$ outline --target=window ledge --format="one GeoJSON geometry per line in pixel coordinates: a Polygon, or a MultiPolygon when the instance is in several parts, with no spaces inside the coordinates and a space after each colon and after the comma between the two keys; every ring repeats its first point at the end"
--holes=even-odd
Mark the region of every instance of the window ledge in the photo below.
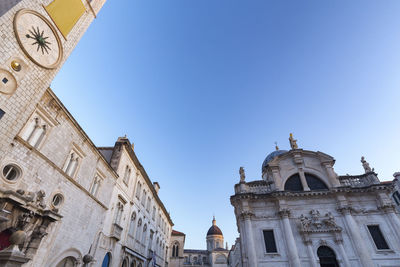
{"type": "Polygon", "coordinates": [[[377,249],[374,251],[378,254],[384,254],[391,253],[395,253],[395,251],[391,249],[377,249]]]}
{"type": "Polygon", "coordinates": [[[276,252],[272,252],[270,253],[264,253],[264,256],[273,256],[271,257],[277,256],[281,256],[280,253],[276,252]]]}

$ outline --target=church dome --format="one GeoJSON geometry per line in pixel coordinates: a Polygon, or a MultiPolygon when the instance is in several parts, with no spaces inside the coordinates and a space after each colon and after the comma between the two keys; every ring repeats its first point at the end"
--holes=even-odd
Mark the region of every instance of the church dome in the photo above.
{"type": "Polygon", "coordinates": [[[214,217],[212,222],[213,224],[209,229],[207,233],[207,236],[212,235],[221,235],[221,236],[223,235],[221,230],[220,229],[216,224],[216,221],[214,217]]]}
{"type": "Polygon", "coordinates": [[[274,158],[287,152],[289,151],[285,150],[277,150],[275,151],[274,151],[267,156],[264,161],[262,165],[262,171],[263,171],[265,167],[266,167],[268,163],[272,161],[274,158]]]}

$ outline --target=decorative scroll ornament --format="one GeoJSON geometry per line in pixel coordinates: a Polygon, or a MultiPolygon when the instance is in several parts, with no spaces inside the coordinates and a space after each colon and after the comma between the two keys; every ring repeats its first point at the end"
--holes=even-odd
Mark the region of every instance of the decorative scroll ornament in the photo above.
{"type": "Polygon", "coordinates": [[[305,216],[302,214],[299,218],[300,224],[299,222],[300,230],[303,233],[326,232],[341,232],[342,228],[336,224],[335,219],[331,212],[328,212],[325,216],[321,216],[319,211],[317,210],[312,210],[310,211],[310,215],[309,217],[305,216]]]}

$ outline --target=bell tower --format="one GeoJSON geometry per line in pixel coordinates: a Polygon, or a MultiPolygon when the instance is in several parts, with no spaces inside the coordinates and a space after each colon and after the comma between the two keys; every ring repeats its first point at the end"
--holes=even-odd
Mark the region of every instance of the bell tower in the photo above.
{"type": "Polygon", "coordinates": [[[14,138],[32,113],[44,93],[89,26],[97,16],[106,0],[0,0],[0,136],[0,162],[12,143],[14,138]]]}

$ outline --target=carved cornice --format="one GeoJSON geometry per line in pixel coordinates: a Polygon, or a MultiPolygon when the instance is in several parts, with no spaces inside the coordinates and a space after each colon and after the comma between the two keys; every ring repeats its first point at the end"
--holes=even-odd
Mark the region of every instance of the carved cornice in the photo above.
{"type": "Polygon", "coordinates": [[[325,196],[334,195],[342,193],[367,193],[384,191],[389,193],[392,187],[393,186],[382,184],[375,184],[367,187],[357,188],[353,188],[348,186],[344,187],[338,187],[329,189],[331,190],[309,191],[301,191],[297,192],[283,191],[277,191],[265,192],[264,190],[260,190],[260,192],[254,192],[238,193],[231,196],[231,204],[233,200],[250,199],[262,199],[269,198],[288,197],[292,198],[296,197],[300,198],[316,196],[325,196]]]}
{"type": "Polygon", "coordinates": [[[385,213],[390,213],[395,212],[395,206],[391,203],[386,203],[381,205],[376,208],[380,211],[383,211],[385,213]]]}

